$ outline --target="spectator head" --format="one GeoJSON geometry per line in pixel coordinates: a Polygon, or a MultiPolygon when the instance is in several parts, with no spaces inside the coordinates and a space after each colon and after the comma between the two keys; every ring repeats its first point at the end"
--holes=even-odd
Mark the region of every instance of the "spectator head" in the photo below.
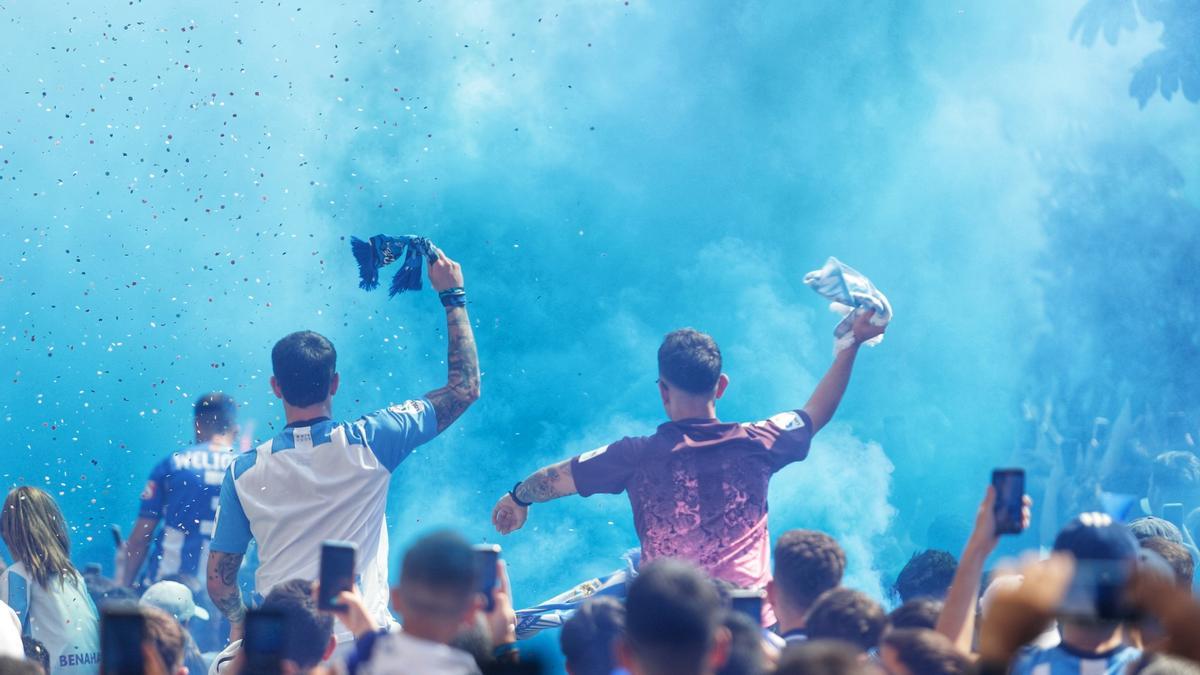
{"type": "MultiPolygon", "coordinates": [[[[10,656],[0,656],[0,675],[45,675],[49,672],[48,665],[44,665],[39,668],[39,663],[28,658],[21,658],[10,656]]],[[[48,664],[48,654],[45,661],[48,664]]]]}
{"type": "Polygon", "coordinates": [[[828,591],[818,598],[809,612],[806,624],[806,631],[809,639],[832,639],[845,641],[864,651],[868,651],[877,647],[881,635],[887,624],[887,616],[882,607],[864,593],[846,588],[837,588],[828,591]]]}
{"type": "Polygon", "coordinates": [[[612,597],[600,596],[585,602],[563,626],[560,636],[560,645],[565,658],[566,669],[569,675],[609,675],[615,668],[615,642],[625,631],[625,607],[612,597]]]}
{"type": "Polygon", "coordinates": [[[1150,537],[1159,537],[1174,543],[1182,544],[1183,540],[1182,533],[1176,525],[1164,519],[1153,516],[1146,516],[1134,520],[1128,523],[1128,528],[1139,542],[1150,537]]]}
{"type": "Polygon", "coordinates": [[[953,580],[957,567],[957,562],[952,554],[944,551],[929,549],[915,554],[903,568],[897,578],[893,588],[902,603],[917,597],[928,597],[943,600],[953,580]]]}
{"type": "Polygon", "coordinates": [[[724,613],[723,625],[730,633],[730,644],[728,656],[723,666],[717,671],[717,675],[762,675],[767,672],[766,652],[764,646],[763,630],[757,621],[752,620],[746,615],[737,611],[728,611],[724,613]]]}
{"type": "Polygon", "coordinates": [[[446,644],[473,623],[475,612],[482,607],[482,598],[475,590],[476,576],[473,551],[468,543],[456,534],[444,531],[427,535],[418,540],[406,553],[402,563],[399,583],[392,591],[392,605],[403,618],[406,632],[420,638],[446,644]]]}
{"type": "Polygon", "coordinates": [[[138,601],[138,595],[133,589],[121,585],[113,579],[100,576],[84,576],[87,590],[97,608],[102,608],[112,603],[118,603],[127,604],[131,601],[138,601]]]}
{"type": "Polygon", "coordinates": [[[187,671],[184,665],[185,638],[183,630],[177,621],[165,612],[153,606],[142,606],[139,610],[144,618],[145,639],[161,659],[168,675],[186,675],[187,671]]]}
{"type": "Polygon", "coordinates": [[[1173,542],[1161,537],[1149,537],[1140,541],[1140,546],[1159,555],[1171,567],[1176,584],[1187,591],[1191,592],[1195,568],[1195,563],[1188,549],[1181,544],[1173,542]]]}
{"type": "Polygon", "coordinates": [[[41,666],[43,674],[48,674],[50,671],[50,656],[45,644],[38,640],[29,636],[22,636],[22,642],[25,659],[41,666]]]}
{"type": "Polygon", "coordinates": [[[1071,521],[1058,533],[1054,541],[1053,550],[1070,554],[1077,560],[1136,561],[1138,548],[1137,541],[1128,529],[1118,524],[1107,514],[1093,512],[1082,514],[1071,521]]]}
{"type": "Polygon", "coordinates": [[[1182,503],[1186,514],[1198,505],[1200,490],[1200,458],[1188,451],[1171,451],[1160,454],[1156,457],[1152,466],[1148,492],[1148,497],[1153,514],[1161,514],[1163,505],[1169,503],[1182,503]]]}
{"type": "Polygon", "coordinates": [[[881,660],[890,675],[960,675],[966,672],[971,663],[968,657],[960,652],[947,637],[930,629],[922,628],[908,628],[889,631],[882,638],[880,653],[881,660]]]}
{"type": "Polygon", "coordinates": [[[889,614],[889,624],[894,629],[915,629],[920,628],[935,629],[944,602],[928,597],[918,597],[904,603],[889,614]]]}
{"type": "Polygon", "coordinates": [[[262,609],[280,613],[283,618],[286,635],[284,645],[285,660],[292,662],[296,670],[303,672],[309,671],[331,655],[337,643],[333,633],[333,617],[326,613],[319,612],[313,597],[313,583],[303,579],[293,579],[277,585],[269,592],[262,604],[262,609]]]}
{"type": "Polygon", "coordinates": [[[52,580],[59,581],[60,575],[73,578],[78,574],[69,557],[69,541],[66,524],[62,513],[55,501],[49,494],[35,487],[21,486],[12,489],[7,495],[0,518],[0,535],[7,546],[14,561],[22,563],[37,584],[44,587],[52,580]]]}
{"type": "Polygon", "coordinates": [[[720,350],[711,336],[687,327],[669,333],[664,339],[658,351],[659,377],[660,390],[665,406],[669,401],[672,393],[685,398],[701,398],[709,400],[721,397],[729,379],[721,373],[722,361],[720,350]]]}
{"type": "Polygon", "coordinates": [[[628,671],[652,675],[712,674],[724,664],[728,654],[730,635],[721,624],[723,609],[716,587],[694,566],[680,561],[665,559],[652,562],[644,567],[630,585],[626,602],[626,632],[617,649],[620,662],[628,671]]]}
{"type": "Polygon", "coordinates": [[[270,383],[276,395],[292,407],[306,407],[322,403],[336,393],[339,381],[336,369],[336,352],[331,342],[320,334],[310,331],[301,331],[287,335],[276,343],[272,351],[273,376],[270,383]]]}
{"type": "Polygon", "coordinates": [[[183,627],[194,617],[203,620],[208,620],[209,615],[206,609],[196,606],[192,592],[189,588],[178,582],[165,580],[157,582],[146,589],[140,600],[141,604],[159,608],[175,618],[183,627]]]}
{"type": "Polygon", "coordinates": [[[846,556],[837,541],[825,533],[809,530],[792,530],[784,533],[778,540],[774,550],[774,579],[768,583],[767,589],[772,605],[783,615],[795,614],[802,617],[821,594],[838,586],[841,582],[846,566],[846,556]]]}
{"type": "Polygon", "coordinates": [[[867,663],[865,654],[853,645],[837,640],[821,639],[793,643],[783,650],[775,675],[877,675],[877,671],[867,663]]]}
{"type": "Polygon", "coordinates": [[[194,422],[197,441],[207,441],[218,435],[228,435],[232,437],[237,431],[236,414],[237,410],[235,401],[228,395],[218,392],[211,392],[201,397],[194,406],[194,422]]]}

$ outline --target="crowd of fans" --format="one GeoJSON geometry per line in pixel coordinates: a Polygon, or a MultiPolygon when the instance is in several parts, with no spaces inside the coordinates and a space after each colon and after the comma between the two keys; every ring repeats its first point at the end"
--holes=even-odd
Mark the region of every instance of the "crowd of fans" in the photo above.
{"type": "MultiPolygon", "coordinates": [[[[1155,457],[1146,493],[1098,499],[1103,508],[1062,519],[1050,549],[1009,565],[989,564],[1003,533],[1030,527],[1034,504],[1016,491],[1001,509],[995,487],[988,487],[958,558],[941,549],[917,552],[895,579],[892,598],[882,600],[842,584],[849,559],[835,537],[813,530],[767,531],[766,487],[776,471],[807,456],[812,438],[832,418],[846,389],[859,347],[884,333],[869,312],[852,316],[844,345],[804,406],[752,424],[720,423],[715,406],[729,384],[715,340],[693,329],[674,330],[659,347],[659,391],[668,419],[652,437],[627,438],[537,470],[514,486],[496,505],[491,519],[502,536],[521,528],[534,504],[572,495],[628,493],[641,546],[639,563],[616,581],[586,584],[534,609],[561,621],[561,651],[569,675],[862,675],[1200,673],[1200,607],[1192,593],[1197,554],[1189,524],[1200,516],[1200,459],[1186,450],[1155,457]]],[[[280,434],[251,451],[235,452],[236,405],[222,393],[203,396],[195,406],[195,444],[157,464],[141,496],[138,521],[119,553],[115,579],[104,578],[95,564],[79,571],[71,561],[68,521],[51,495],[32,486],[13,487],[4,500],[0,532],[12,561],[0,571],[0,673],[284,674],[307,673],[419,674],[540,673],[545,669],[518,644],[518,618],[505,562],[446,530],[427,534],[405,551],[398,574],[389,575],[384,507],[391,474],[416,447],[437,437],[480,396],[479,369],[459,266],[437,250],[428,275],[446,310],[449,343],[447,384],[416,399],[342,423],[332,421],[332,398],[338,388],[335,349],[325,337],[306,331],[283,337],[272,350],[272,389],[282,401],[288,424],[280,434]],[[321,549],[354,550],[354,568],[326,577],[321,549]],[[254,581],[242,578],[255,554],[258,560],[254,581]]]]}

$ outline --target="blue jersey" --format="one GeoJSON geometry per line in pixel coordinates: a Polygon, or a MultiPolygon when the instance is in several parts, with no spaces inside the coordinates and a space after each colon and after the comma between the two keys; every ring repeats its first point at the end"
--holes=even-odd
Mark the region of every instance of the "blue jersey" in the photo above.
{"type": "Polygon", "coordinates": [[[1061,644],[1051,649],[1031,648],[1022,651],[1011,670],[1014,675],[1123,675],[1130,664],[1141,657],[1141,650],[1127,646],[1122,646],[1101,654],[1086,654],[1073,649],[1066,645],[1061,644]]]}
{"type": "Polygon", "coordinates": [[[151,583],[173,574],[183,574],[199,577],[206,558],[224,473],[237,455],[229,448],[215,448],[204,442],[173,454],[154,467],[141,496],[140,517],[164,521],[155,538],[145,575],[151,583]]]}

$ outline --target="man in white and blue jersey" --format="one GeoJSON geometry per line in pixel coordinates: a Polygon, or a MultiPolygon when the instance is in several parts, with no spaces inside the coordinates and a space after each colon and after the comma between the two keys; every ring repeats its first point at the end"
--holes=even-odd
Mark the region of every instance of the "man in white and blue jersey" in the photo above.
{"type": "Polygon", "coordinates": [[[332,398],[339,386],[334,346],[325,337],[307,330],[283,337],[272,349],[272,389],[283,402],[287,425],[279,435],[238,458],[225,474],[207,571],[208,591],[214,603],[231,622],[231,639],[241,638],[246,609],[237,586],[237,573],[251,537],[257,541],[260,562],[256,575],[256,592],[265,596],[274,586],[290,579],[317,579],[321,544],[326,539],[356,543],[357,584],[369,611],[381,625],[391,624],[387,571],[388,541],[385,519],[386,496],[392,472],[418,446],[430,440],[450,425],[479,397],[479,369],[474,339],[465,306],[461,267],[436,249],[437,260],[429,265],[429,278],[445,306],[449,343],[447,384],[419,398],[367,414],[351,422],[332,421],[332,398]]]}
{"type": "Polygon", "coordinates": [[[237,432],[236,405],[232,398],[222,393],[209,393],[198,400],[194,409],[195,444],[168,456],[154,467],[142,492],[138,518],[124,549],[125,555],[123,584],[130,587],[140,580],[148,585],[174,575],[198,578],[204,566],[213,529],[221,482],[235,455],[231,448],[237,432]]]}

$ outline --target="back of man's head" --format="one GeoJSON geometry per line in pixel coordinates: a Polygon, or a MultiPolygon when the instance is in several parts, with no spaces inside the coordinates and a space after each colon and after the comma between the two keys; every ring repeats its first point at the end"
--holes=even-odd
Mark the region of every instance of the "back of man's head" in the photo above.
{"type": "Polygon", "coordinates": [[[262,605],[262,609],[280,613],[283,618],[286,634],[284,646],[284,656],[302,670],[307,670],[316,666],[326,657],[333,633],[333,619],[331,615],[319,612],[312,595],[313,583],[303,579],[293,579],[277,585],[268,593],[262,605]]]}
{"type": "Polygon", "coordinates": [[[1127,526],[1130,531],[1139,542],[1150,537],[1159,537],[1174,543],[1183,543],[1182,534],[1177,526],[1169,521],[1155,516],[1145,516],[1129,522],[1127,526]]]}
{"type": "Polygon", "coordinates": [[[658,675],[711,672],[710,656],[720,627],[722,603],[714,585],[694,566],[680,561],[664,559],[652,562],[645,566],[630,585],[626,602],[626,641],[629,656],[643,672],[658,675]]]}
{"type": "Polygon", "coordinates": [[[767,663],[763,640],[763,631],[758,622],[751,619],[744,613],[737,611],[727,611],[724,616],[723,625],[730,633],[730,646],[725,664],[717,671],[717,675],[761,675],[767,672],[767,663]]]}
{"type": "Polygon", "coordinates": [[[904,603],[889,614],[889,624],[893,629],[910,628],[926,628],[931,629],[935,628],[941,611],[943,607],[943,602],[929,597],[918,597],[904,603]]]}
{"type": "Polygon", "coordinates": [[[1176,584],[1182,588],[1191,591],[1195,569],[1195,562],[1189,550],[1181,544],[1173,542],[1161,537],[1148,537],[1139,542],[1141,547],[1156,553],[1169,564],[1173,572],[1176,584]]]}
{"type": "Polygon", "coordinates": [[[945,551],[930,549],[915,554],[902,569],[895,582],[894,588],[902,603],[917,597],[931,597],[940,600],[944,598],[953,580],[957,567],[957,562],[952,554],[945,551]]]}
{"type": "Polygon", "coordinates": [[[615,668],[614,642],[625,632],[625,607],[614,598],[602,596],[587,601],[564,623],[560,636],[560,645],[565,658],[566,666],[570,675],[609,675],[615,668]]]}
{"type": "Polygon", "coordinates": [[[775,675],[876,675],[877,671],[866,662],[864,653],[855,646],[839,640],[817,639],[791,643],[782,652],[775,675]]]}
{"type": "Polygon", "coordinates": [[[463,538],[449,531],[440,531],[425,536],[416,541],[403,558],[397,591],[403,600],[406,621],[415,619],[442,623],[461,623],[464,616],[474,604],[476,576],[473,549],[463,538]]]}
{"type": "Polygon", "coordinates": [[[671,385],[691,394],[698,395],[710,395],[714,393],[721,374],[722,364],[721,351],[711,336],[690,328],[684,328],[672,332],[666,335],[658,351],[659,375],[671,385]]]}
{"type": "Polygon", "coordinates": [[[1200,498],[1200,458],[1188,451],[1169,451],[1156,456],[1151,469],[1150,494],[1152,507],[1157,514],[1164,504],[1177,502],[1183,504],[1186,512],[1195,507],[1200,498]]]}
{"type": "Polygon", "coordinates": [[[846,555],[836,540],[824,533],[811,530],[790,530],[779,537],[774,550],[774,584],[779,592],[780,599],[799,612],[805,612],[821,594],[838,586],[841,582],[846,566],[846,555]]]}
{"type": "Polygon", "coordinates": [[[865,651],[876,648],[887,621],[887,615],[880,605],[862,592],[846,588],[835,588],[820,596],[809,611],[806,624],[806,633],[810,639],[833,639],[848,642],[865,651]]]}
{"type": "Polygon", "coordinates": [[[967,656],[961,653],[947,637],[929,628],[889,630],[883,637],[881,655],[889,673],[895,673],[902,668],[913,675],[959,675],[966,672],[971,663],[967,656]]]}
{"type": "Polygon", "coordinates": [[[301,331],[287,335],[276,343],[272,351],[273,374],[285,402],[294,407],[307,407],[324,401],[329,395],[336,368],[336,352],[331,342],[320,334],[310,331],[301,331]]]}
{"type": "Polygon", "coordinates": [[[176,673],[183,667],[184,661],[185,635],[182,628],[177,621],[163,610],[150,606],[140,606],[138,610],[144,618],[145,639],[152,644],[167,670],[167,673],[176,673]]]}
{"type": "Polygon", "coordinates": [[[224,434],[233,430],[236,426],[236,403],[230,396],[219,392],[214,392],[203,395],[194,405],[194,417],[196,432],[204,439],[217,434],[224,434]]]}

